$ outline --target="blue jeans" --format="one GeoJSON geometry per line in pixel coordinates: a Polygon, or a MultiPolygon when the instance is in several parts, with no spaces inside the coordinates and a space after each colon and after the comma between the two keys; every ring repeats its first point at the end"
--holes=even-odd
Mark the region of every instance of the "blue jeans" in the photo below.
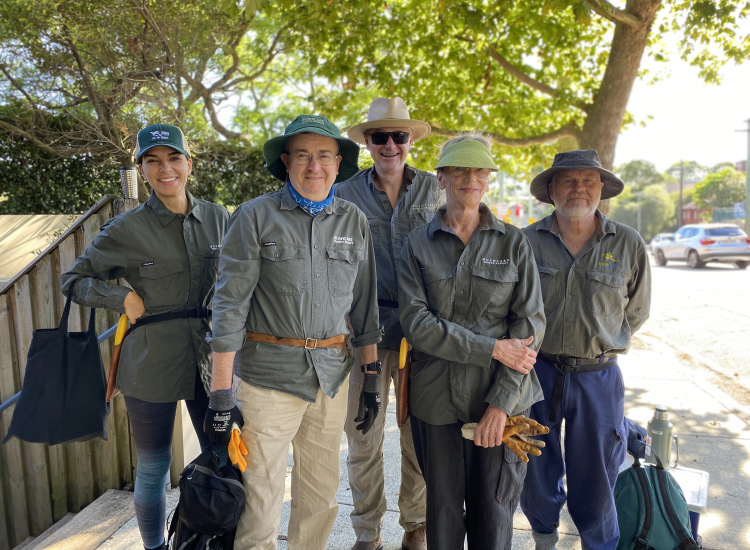
{"type": "MultiPolygon", "coordinates": [[[[159,547],[164,541],[164,531],[166,520],[166,485],[169,480],[169,471],[172,458],[172,441],[177,402],[159,403],[148,402],[132,397],[124,396],[137,453],[137,465],[134,500],[136,516],[144,547],[150,549],[159,547]]],[[[203,430],[203,424],[208,405],[208,397],[198,376],[196,382],[194,399],[185,402],[202,451],[209,449],[209,441],[203,430]]]]}
{"type": "Polygon", "coordinates": [[[566,501],[571,516],[580,534],[582,547],[588,550],[615,550],[619,539],[619,531],[613,493],[619,467],[626,452],[627,430],[624,426],[624,385],[620,368],[616,365],[602,371],[566,374],[556,422],[549,421],[552,397],[558,373],[554,366],[538,356],[534,367],[546,398],[532,406],[530,417],[550,428],[550,433],[537,438],[547,444],[540,457],[530,456],[525,483],[520,504],[535,533],[548,534],[555,532],[559,525],[561,510],[566,501]],[[561,446],[561,427],[565,419],[565,455],[561,446]],[[567,495],[563,483],[563,476],[567,477],[567,495]]]}

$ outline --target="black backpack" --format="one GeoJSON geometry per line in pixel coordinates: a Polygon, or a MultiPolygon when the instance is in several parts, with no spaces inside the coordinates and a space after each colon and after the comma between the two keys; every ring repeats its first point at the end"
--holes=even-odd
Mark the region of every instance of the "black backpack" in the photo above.
{"type": "Polygon", "coordinates": [[[219,468],[219,459],[212,451],[206,451],[189,464],[180,475],[180,496],[178,505],[173,514],[169,525],[168,538],[168,549],[173,550],[232,550],[237,525],[245,504],[245,491],[240,472],[228,462],[225,466],[219,468]]]}

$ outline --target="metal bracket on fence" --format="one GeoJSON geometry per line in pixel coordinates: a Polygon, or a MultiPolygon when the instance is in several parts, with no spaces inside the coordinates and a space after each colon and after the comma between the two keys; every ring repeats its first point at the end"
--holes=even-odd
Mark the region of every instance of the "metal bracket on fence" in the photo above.
{"type": "MultiPolygon", "coordinates": [[[[0,404],[0,414],[19,400],[21,393],[20,391],[6,401],[0,404]]],[[[99,336],[98,337],[98,343],[101,344],[107,340],[115,334],[117,327],[117,323],[99,336]]]]}

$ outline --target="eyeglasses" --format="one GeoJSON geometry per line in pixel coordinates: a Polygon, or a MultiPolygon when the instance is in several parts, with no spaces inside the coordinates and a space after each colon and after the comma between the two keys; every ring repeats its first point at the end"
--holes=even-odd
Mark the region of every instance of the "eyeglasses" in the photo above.
{"type": "Polygon", "coordinates": [[[317,159],[318,163],[322,166],[329,166],[334,164],[338,155],[331,152],[325,152],[318,155],[312,155],[308,153],[296,152],[298,153],[288,154],[288,155],[294,165],[302,166],[306,166],[310,164],[313,157],[317,159]]]}
{"type": "Polygon", "coordinates": [[[447,170],[451,176],[456,178],[464,176],[471,170],[478,179],[483,180],[488,180],[491,173],[491,169],[487,168],[454,167],[449,167],[447,170]]]}
{"type": "Polygon", "coordinates": [[[393,132],[376,132],[368,134],[371,140],[373,145],[383,145],[387,144],[389,137],[392,138],[394,143],[399,145],[408,143],[411,134],[408,132],[397,131],[393,132]]]}

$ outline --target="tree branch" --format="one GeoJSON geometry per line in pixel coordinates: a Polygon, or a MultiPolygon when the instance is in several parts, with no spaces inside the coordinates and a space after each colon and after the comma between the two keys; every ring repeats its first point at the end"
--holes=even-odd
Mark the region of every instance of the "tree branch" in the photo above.
{"type": "Polygon", "coordinates": [[[139,4],[138,0],[132,0],[132,2],[135,7],[141,14],[148,25],[155,33],[164,47],[166,55],[166,64],[172,64],[172,56],[168,41],[165,34],[157,24],[152,15],[150,10],[145,2],[139,4]]]}
{"type": "Polygon", "coordinates": [[[78,148],[66,147],[54,147],[42,141],[32,134],[16,126],[1,120],[0,121],[0,129],[4,130],[9,133],[26,139],[37,147],[52,155],[59,157],[68,157],[86,153],[96,154],[97,153],[112,152],[112,148],[105,146],[83,146],[78,148]]]}
{"type": "Polygon", "coordinates": [[[584,0],[587,4],[591,6],[594,11],[601,16],[615,23],[621,23],[635,30],[639,28],[643,25],[643,21],[638,17],[624,10],[622,10],[613,5],[607,0],[584,0]]]}
{"type": "Polygon", "coordinates": [[[558,90],[536,80],[525,73],[512,64],[506,59],[494,48],[490,46],[489,53],[490,57],[494,60],[509,74],[521,82],[539,91],[556,99],[561,99],[584,112],[588,112],[590,105],[575,99],[569,100],[561,96],[558,90]]]}
{"type": "MultiPolygon", "coordinates": [[[[578,139],[580,132],[575,124],[570,123],[552,132],[526,138],[509,138],[496,133],[476,130],[497,144],[509,147],[516,147],[520,148],[553,142],[563,137],[571,137],[578,139]]],[[[432,129],[431,134],[450,138],[465,135],[467,131],[445,129],[431,123],[432,129]]]]}
{"type": "Polygon", "coordinates": [[[200,82],[194,79],[185,71],[181,75],[202,99],[205,107],[208,112],[212,127],[220,134],[228,139],[239,139],[251,143],[251,139],[249,135],[233,131],[222,125],[218,118],[210,91],[200,82]]]}

